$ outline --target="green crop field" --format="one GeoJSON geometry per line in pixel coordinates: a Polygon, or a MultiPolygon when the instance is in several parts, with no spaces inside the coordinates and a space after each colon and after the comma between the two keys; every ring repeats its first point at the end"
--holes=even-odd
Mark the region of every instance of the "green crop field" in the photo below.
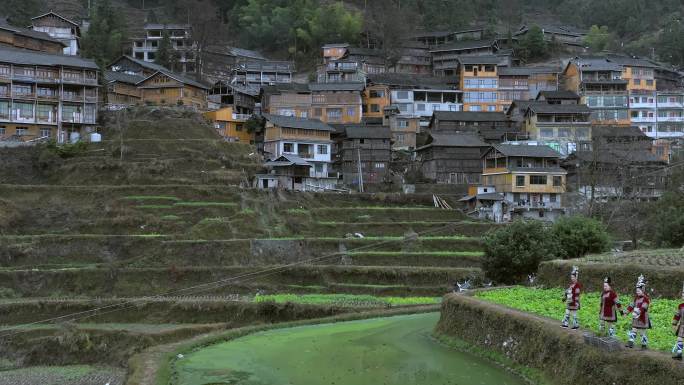
{"type": "Polygon", "coordinates": [[[259,295],[254,298],[254,302],[265,302],[272,301],[278,303],[290,302],[294,303],[318,305],[329,305],[349,307],[376,307],[399,306],[434,304],[440,303],[441,298],[437,297],[378,297],[370,295],[325,294],[305,294],[301,295],[293,294],[276,294],[272,295],[259,295]]]}
{"type": "MultiPolygon", "coordinates": [[[[563,318],[566,305],[561,301],[565,289],[543,289],[518,287],[479,292],[475,294],[478,298],[534,314],[559,320],[563,318]]],[[[674,313],[681,301],[669,299],[652,299],[650,315],[653,327],[648,333],[650,341],[650,348],[670,352],[676,339],[671,330],[671,322],[674,313]]],[[[599,321],[598,319],[600,294],[595,292],[585,293],[581,296],[582,309],[578,312],[582,329],[588,329],[594,332],[598,332],[599,321]]],[[[617,335],[622,341],[627,341],[627,331],[631,329],[631,316],[625,316],[618,319],[617,326],[617,335]]],[[[632,294],[618,293],[625,310],[632,300],[632,294]]],[[[636,344],[640,344],[638,338],[636,344]]]]}
{"type": "Polygon", "coordinates": [[[590,255],[577,260],[578,262],[591,263],[608,263],[632,264],[662,267],[679,267],[684,266],[684,249],[655,249],[653,250],[640,250],[623,253],[607,253],[590,255]]]}

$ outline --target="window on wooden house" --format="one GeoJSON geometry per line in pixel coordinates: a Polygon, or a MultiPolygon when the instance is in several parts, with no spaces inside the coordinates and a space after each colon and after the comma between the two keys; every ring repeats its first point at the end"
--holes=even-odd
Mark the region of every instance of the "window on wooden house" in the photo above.
{"type": "Polygon", "coordinates": [[[525,185],[525,176],[521,175],[517,175],[519,176],[516,176],[516,187],[524,187],[525,185]]]}
{"type": "Polygon", "coordinates": [[[547,177],[544,175],[531,175],[530,178],[530,184],[533,185],[546,185],[547,183],[547,177]]]}

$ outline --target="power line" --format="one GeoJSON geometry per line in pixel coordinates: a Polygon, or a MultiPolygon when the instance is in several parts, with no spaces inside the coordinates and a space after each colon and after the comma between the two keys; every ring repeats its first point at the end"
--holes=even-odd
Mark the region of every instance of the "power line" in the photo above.
{"type": "MultiPolygon", "coordinates": [[[[89,318],[94,316],[107,314],[135,307],[137,303],[174,294],[200,289],[199,292],[221,287],[233,282],[249,277],[255,277],[267,273],[264,277],[278,273],[299,265],[323,260],[341,255],[341,252],[335,252],[318,257],[269,268],[232,277],[211,282],[203,283],[185,288],[151,296],[125,301],[120,303],[103,306],[88,310],[50,318],[19,325],[15,326],[17,328],[52,322],[67,319],[70,321],[89,318]],[[96,313],[101,310],[113,308],[117,308],[104,313],[96,313]]],[[[465,224],[454,224],[452,223],[436,229],[432,229],[417,233],[419,236],[443,231],[448,229],[467,225],[465,224]]],[[[369,245],[362,246],[352,249],[346,251],[353,252],[372,248],[396,241],[396,239],[389,239],[369,245]]],[[[0,334],[0,338],[6,338],[29,331],[24,329],[22,330],[15,330],[8,333],[0,334]]]]}

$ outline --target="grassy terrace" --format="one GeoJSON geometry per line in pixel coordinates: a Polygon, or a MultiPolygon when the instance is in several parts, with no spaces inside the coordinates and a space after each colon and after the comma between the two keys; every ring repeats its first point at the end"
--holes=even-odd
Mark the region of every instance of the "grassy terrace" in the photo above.
{"type": "Polygon", "coordinates": [[[265,302],[272,301],[278,303],[287,303],[287,302],[304,304],[325,305],[330,305],[348,307],[390,307],[414,305],[420,305],[437,304],[441,302],[441,297],[379,297],[368,295],[341,295],[337,294],[329,295],[319,295],[275,294],[273,295],[261,295],[254,297],[254,302],[265,302]]]}
{"type": "MultiPolygon", "coordinates": [[[[481,299],[492,302],[537,315],[554,319],[561,321],[564,315],[565,306],[561,299],[563,295],[563,289],[543,289],[520,287],[500,289],[479,292],[475,295],[481,299]]],[[[672,315],[681,301],[669,299],[653,299],[650,309],[653,328],[648,332],[651,348],[669,352],[676,338],[672,334],[671,327],[672,315]]],[[[592,292],[581,295],[582,308],[579,312],[579,317],[582,328],[598,333],[598,318],[600,293],[592,292]]],[[[631,316],[619,317],[617,325],[617,337],[624,341],[627,340],[627,331],[631,329],[631,316]]],[[[626,293],[618,293],[625,308],[631,302],[632,297],[626,293]]]]}

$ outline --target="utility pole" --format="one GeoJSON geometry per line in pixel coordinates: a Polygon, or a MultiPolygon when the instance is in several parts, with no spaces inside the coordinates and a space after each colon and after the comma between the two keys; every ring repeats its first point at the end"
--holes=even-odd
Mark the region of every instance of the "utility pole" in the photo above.
{"type": "Polygon", "coordinates": [[[363,178],[362,173],[362,168],[360,152],[360,143],[358,148],[357,146],[358,163],[358,167],[359,185],[359,192],[362,193],[364,192],[363,178]]]}

